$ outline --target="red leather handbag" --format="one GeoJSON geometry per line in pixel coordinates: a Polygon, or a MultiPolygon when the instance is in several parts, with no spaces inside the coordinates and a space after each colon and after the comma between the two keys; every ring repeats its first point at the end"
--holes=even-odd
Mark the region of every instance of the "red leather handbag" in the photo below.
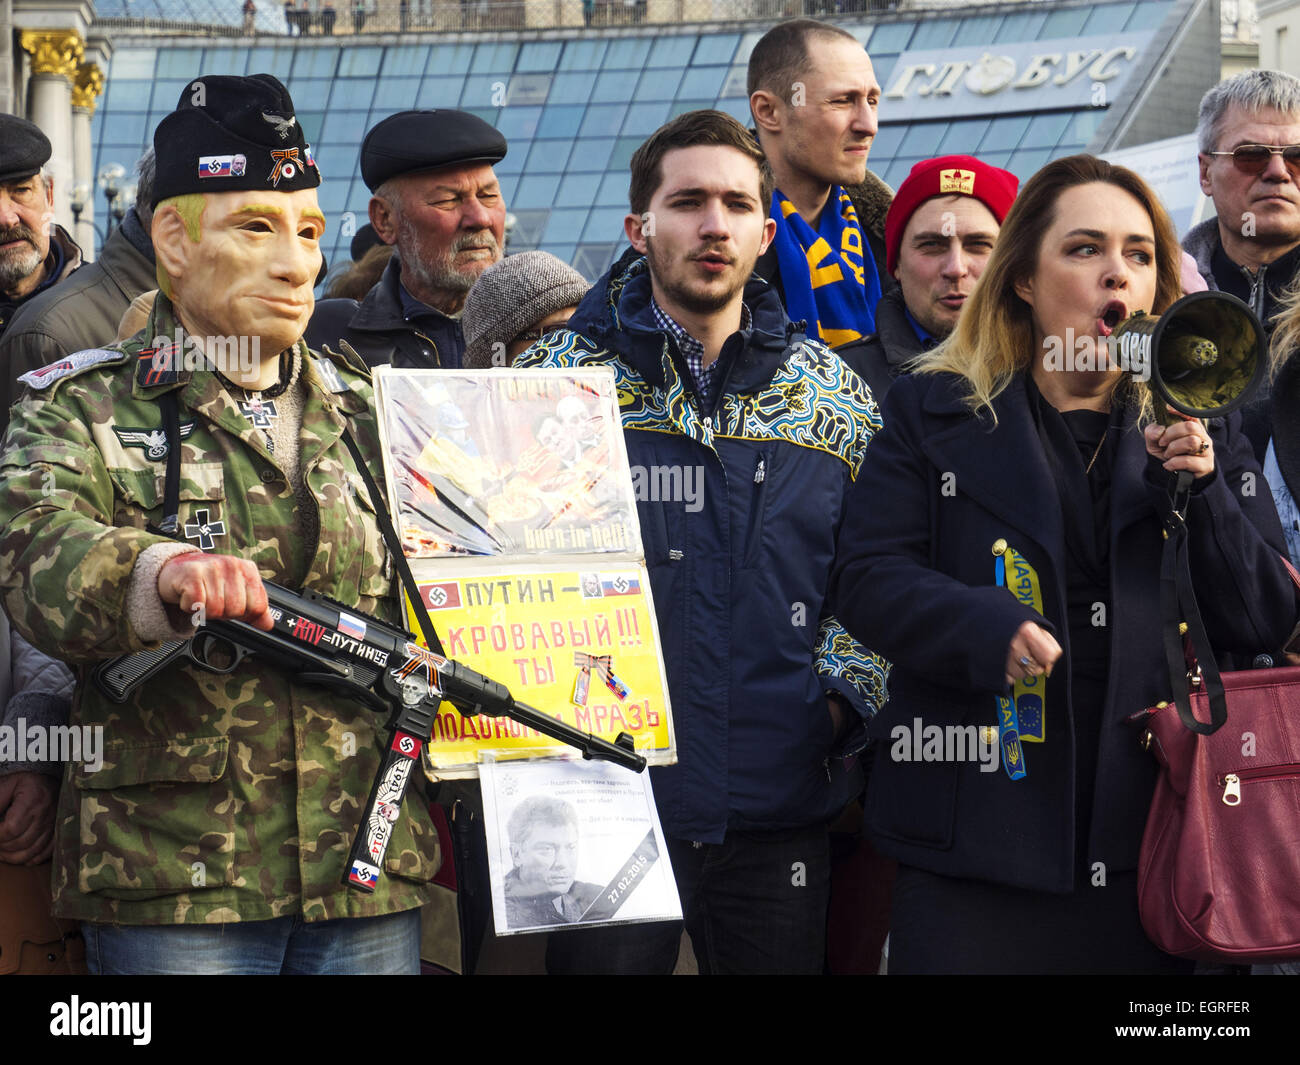
{"type": "MultiPolygon", "coordinates": [[[[1138,894],[1141,920],[1148,937],[1164,951],[1180,957],[1242,964],[1300,957],[1300,667],[1268,668],[1218,673],[1186,573],[1185,526],[1167,538],[1161,595],[1165,605],[1165,645],[1175,699],[1134,715],[1145,724],[1144,741],[1161,767],[1140,853],[1138,894]],[[1191,644],[1205,651],[1190,675],[1178,618],[1185,618],[1191,644]],[[1176,561],[1176,539],[1183,540],[1181,558],[1176,561]]],[[[1300,592],[1300,575],[1287,563],[1292,580],[1300,592]]]]}
{"type": "MultiPolygon", "coordinates": [[[[1142,924],[1150,940],[1169,954],[1196,959],[1243,963],[1300,957],[1300,666],[1222,673],[1229,724],[1206,736],[1183,726],[1176,705],[1163,703],[1146,711],[1149,745],[1161,768],[1141,847],[1138,894],[1142,924]]],[[[1199,690],[1190,696],[1191,711],[1202,720],[1209,718],[1208,694],[1199,690]]]]}

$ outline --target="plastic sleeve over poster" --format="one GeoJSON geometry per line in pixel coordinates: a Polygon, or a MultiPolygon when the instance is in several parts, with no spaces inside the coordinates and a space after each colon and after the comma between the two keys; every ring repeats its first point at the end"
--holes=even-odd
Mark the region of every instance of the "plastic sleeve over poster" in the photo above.
{"type": "MultiPolygon", "coordinates": [[[[376,393],[390,502],[419,591],[447,655],[507,685],[516,698],[583,731],[611,741],[625,731],[651,765],[675,762],[675,740],[649,576],[644,564],[633,484],[626,456],[612,371],[465,371],[395,370],[385,367],[376,371],[376,393]]],[[[473,776],[485,757],[502,760],[560,755],[565,746],[507,718],[468,717],[444,703],[425,751],[426,768],[440,777],[473,776]]],[[[408,601],[408,627],[420,631],[408,601]]]]}

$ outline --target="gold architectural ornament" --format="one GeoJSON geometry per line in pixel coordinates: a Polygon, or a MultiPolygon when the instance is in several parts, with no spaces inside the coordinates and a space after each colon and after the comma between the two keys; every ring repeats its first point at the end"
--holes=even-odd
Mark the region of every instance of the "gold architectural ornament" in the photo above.
{"type": "Polygon", "coordinates": [[[72,81],[76,76],[78,64],[84,55],[84,41],[75,30],[56,30],[52,31],[24,30],[21,36],[21,47],[32,55],[32,74],[58,74],[72,81]]]}
{"type": "Polygon", "coordinates": [[[72,92],[72,107],[83,108],[93,115],[96,105],[96,98],[102,93],[104,85],[104,74],[97,64],[84,62],[77,65],[72,92]]]}

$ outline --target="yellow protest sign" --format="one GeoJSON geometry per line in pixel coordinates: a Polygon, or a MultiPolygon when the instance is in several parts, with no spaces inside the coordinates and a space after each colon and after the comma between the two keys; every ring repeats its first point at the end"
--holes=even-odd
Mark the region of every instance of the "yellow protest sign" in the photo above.
{"type": "MultiPolygon", "coordinates": [[[[446,655],[507,686],[515,700],[609,742],[626,732],[651,765],[676,761],[672,720],[649,581],[641,552],[634,487],[621,432],[613,374],[607,369],[569,371],[412,371],[381,368],[376,375],[376,395],[391,503],[417,585],[446,655]]],[[[466,715],[444,702],[425,750],[426,768],[441,777],[476,775],[480,761],[557,755],[572,749],[511,719],[466,715]]],[[[409,601],[408,628],[421,631],[409,601]]]]}

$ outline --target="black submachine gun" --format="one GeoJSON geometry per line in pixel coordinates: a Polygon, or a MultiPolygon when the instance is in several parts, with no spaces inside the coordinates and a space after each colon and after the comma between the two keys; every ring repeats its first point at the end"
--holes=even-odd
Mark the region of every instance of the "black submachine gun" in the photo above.
{"type": "Polygon", "coordinates": [[[434,720],[441,702],[450,702],[464,715],[505,716],[581,750],[585,758],[601,758],[640,773],[647,760],[636,753],[629,734],[621,732],[614,744],[578,730],[513,698],[506,686],[423,647],[407,632],[308,590],[300,594],[270,582],[264,582],[274,627],[268,632],[242,622],[218,620],[201,625],[193,638],[111,659],[94,668],[93,680],[110,699],[122,703],[137,686],[173,664],[187,663],[218,675],[232,673],[247,655],[254,654],[306,683],[328,687],[390,717],[388,742],[345,868],[344,882],[360,891],[371,893],[377,884],[392,828],[423,745],[431,739],[434,720]]]}

